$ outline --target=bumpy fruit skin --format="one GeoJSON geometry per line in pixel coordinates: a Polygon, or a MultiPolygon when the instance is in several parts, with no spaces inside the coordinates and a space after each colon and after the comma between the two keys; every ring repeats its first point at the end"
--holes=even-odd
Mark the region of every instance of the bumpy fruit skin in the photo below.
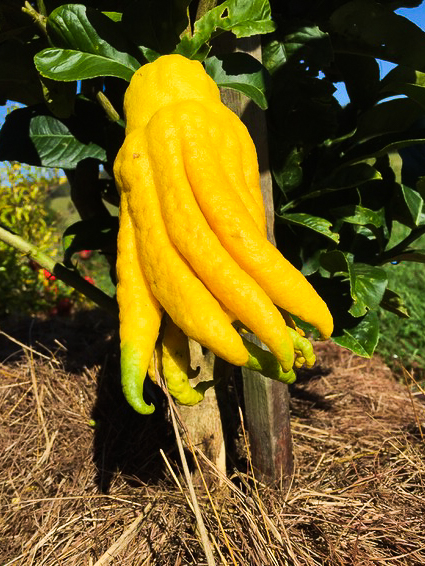
{"type": "Polygon", "coordinates": [[[193,373],[190,367],[190,356],[188,339],[181,329],[168,319],[164,330],[164,334],[162,342],[162,370],[169,392],[179,404],[190,406],[195,405],[204,399],[204,393],[195,388],[190,385],[189,378],[190,374],[193,373]]]}
{"type": "Polygon", "coordinates": [[[126,199],[122,197],[120,209],[120,224],[118,236],[117,277],[117,299],[119,307],[121,352],[121,378],[124,395],[132,407],[141,414],[148,414],[154,412],[154,406],[145,402],[143,396],[143,386],[146,373],[159,331],[162,315],[162,308],[154,297],[147,283],[140,264],[136,246],[134,229],[128,210],[126,199]]]}
{"type": "Polygon", "coordinates": [[[162,214],[148,154],[145,130],[136,130],[127,136],[115,162],[115,169],[119,171],[122,181],[121,190],[128,199],[130,215],[134,223],[138,252],[143,261],[143,269],[152,293],[173,320],[187,335],[212,351],[218,356],[235,365],[243,365],[249,359],[240,336],[232,326],[217,300],[204,285],[170,240],[162,214]]]}
{"type": "Polygon", "coordinates": [[[171,241],[193,268],[199,278],[217,299],[227,308],[232,310],[235,316],[264,342],[278,359],[286,372],[292,368],[294,361],[294,352],[291,338],[287,332],[285,320],[267,295],[251,276],[241,269],[224,247],[208,224],[198,205],[186,176],[184,165],[184,157],[180,141],[182,137],[180,130],[182,123],[186,129],[194,110],[197,101],[184,101],[167,107],[157,112],[147,126],[147,148],[164,219],[171,241]]]}
{"type": "Polygon", "coordinates": [[[158,367],[169,384],[170,393],[181,403],[192,404],[203,397],[203,388],[192,389],[187,378],[188,364],[187,336],[192,338],[232,364],[245,365],[287,383],[294,378],[293,368],[314,363],[314,355],[310,342],[298,333],[290,315],[295,315],[318,328],[324,338],[329,337],[333,329],[332,317],[326,305],[302,274],[290,264],[266,238],[266,221],[255,148],[247,130],[238,117],[221,103],[218,87],[206,73],[201,64],[178,55],[165,55],[142,67],[135,73],[125,94],[126,137],[114,163],[114,173],[121,196],[120,227],[118,258],[119,283],[117,292],[120,309],[123,383],[127,397],[138,411],[147,412],[153,410],[142,399],[143,380],[147,369],[153,379],[158,367]],[[232,325],[234,321],[253,332],[266,344],[272,353],[247,343],[232,325]],[[152,359],[163,310],[171,317],[162,337],[162,348],[155,347],[161,358],[157,369],[152,359]]]}

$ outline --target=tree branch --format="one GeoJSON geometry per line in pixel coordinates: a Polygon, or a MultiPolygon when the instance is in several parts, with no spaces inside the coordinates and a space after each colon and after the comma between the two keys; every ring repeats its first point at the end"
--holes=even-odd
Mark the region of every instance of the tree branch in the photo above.
{"type": "Polygon", "coordinates": [[[0,226],[0,240],[14,248],[35,261],[42,267],[54,275],[59,279],[82,294],[115,317],[119,315],[116,301],[111,297],[87,281],[75,271],[64,266],[63,264],[56,262],[46,254],[38,249],[35,245],[29,243],[19,236],[0,226]]]}

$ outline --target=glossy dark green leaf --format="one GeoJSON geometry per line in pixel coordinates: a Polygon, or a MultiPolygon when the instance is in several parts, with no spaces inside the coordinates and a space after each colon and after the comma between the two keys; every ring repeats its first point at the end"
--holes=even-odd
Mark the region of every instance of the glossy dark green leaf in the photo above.
{"type": "Polygon", "coordinates": [[[325,219],[305,213],[284,213],[279,215],[279,217],[282,221],[309,229],[319,234],[328,238],[337,243],[339,242],[339,235],[331,231],[332,223],[325,219]]]}
{"type": "Polygon", "coordinates": [[[140,67],[140,63],[131,53],[131,47],[126,38],[121,32],[120,22],[114,22],[107,16],[97,10],[89,8],[81,4],[65,4],[54,10],[47,19],[47,30],[54,47],[44,49],[36,55],[34,60],[37,70],[44,76],[53,80],[64,81],[80,80],[104,76],[114,76],[129,81],[134,71],[140,67]]]}
{"type": "Polygon", "coordinates": [[[270,150],[272,154],[272,170],[273,176],[279,187],[285,194],[297,188],[301,183],[303,179],[303,170],[301,166],[303,157],[303,153],[301,149],[297,147],[293,148],[286,157],[285,159],[281,159],[278,150],[278,144],[271,144],[272,146],[270,150]]]}
{"type": "Polygon", "coordinates": [[[383,297],[388,281],[386,272],[384,269],[366,264],[356,263],[348,263],[349,269],[350,284],[351,290],[351,295],[353,299],[353,304],[349,311],[354,317],[359,317],[365,315],[369,309],[373,310],[378,307],[383,297]]]}
{"type": "Polygon", "coordinates": [[[75,50],[101,57],[122,65],[133,71],[140,67],[140,63],[131,53],[133,49],[123,32],[120,23],[112,21],[109,17],[95,9],[79,4],[64,4],[52,11],[47,20],[47,32],[54,47],[75,50]]]}
{"type": "Polygon", "coordinates": [[[342,4],[332,15],[329,22],[329,26],[335,50],[339,52],[362,54],[412,67],[412,68],[425,71],[425,33],[416,25],[408,19],[394,13],[392,9],[372,0],[355,0],[342,4]]]}
{"type": "Polygon", "coordinates": [[[378,342],[379,334],[379,320],[376,312],[370,311],[363,317],[357,325],[349,328],[344,328],[342,332],[339,336],[333,336],[332,340],[339,345],[362,357],[369,358],[373,355],[375,349],[378,342]]]}
{"type": "Polygon", "coordinates": [[[43,90],[43,94],[46,105],[55,117],[60,118],[68,118],[73,113],[77,87],[77,82],[64,82],[54,81],[45,77],[40,76],[40,80],[43,90]]]}
{"type": "Polygon", "coordinates": [[[385,209],[381,209],[377,211],[357,205],[349,205],[331,210],[332,214],[336,215],[341,220],[348,223],[360,225],[370,225],[379,228],[385,224],[385,209]]]}
{"type": "Polygon", "coordinates": [[[68,227],[63,234],[62,238],[62,242],[64,253],[64,263],[68,266],[72,266],[71,259],[74,253],[84,250],[101,250],[107,248],[116,244],[118,231],[118,218],[115,216],[103,216],[93,217],[88,220],[82,220],[75,223],[68,227]]]}
{"type": "Polygon", "coordinates": [[[351,259],[349,255],[345,253],[340,250],[334,250],[321,254],[320,259],[321,266],[332,275],[341,274],[346,274],[348,277],[349,269],[348,263],[351,259]]]}
{"type": "Polygon", "coordinates": [[[401,223],[413,229],[418,226],[421,220],[423,211],[423,206],[424,202],[421,196],[417,191],[412,189],[405,185],[396,184],[395,191],[392,203],[393,217],[401,223]]]}
{"type": "Polygon", "coordinates": [[[103,76],[111,76],[120,78],[129,81],[135,71],[122,64],[105,57],[90,54],[68,49],[46,48],[38,53],[34,59],[35,65],[38,71],[44,76],[51,79],[59,81],[68,81],[83,80],[103,76]]]}
{"type": "Polygon", "coordinates": [[[32,165],[49,167],[74,168],[79,161],[88,158],[93,158],[102,161],[106,161],[106,151],[96,140],[102,141],[101,122],[96,115],[97,107],[92,103],[78,103],[78,111],[81,116],[81,121],[73,117],[69,120],[60,120],[52,116],[44,105],[16,109],[7,117],[0,133],[0,160],[18,161],[32,165]],[[91,126],[98,128],[93,132],[84,129],[91,126]]]}
{"type": "Polygon", "coordinates": [[[192,38],[184,35],[174,51],[189,58],[204,60],[209,50],[208,43],[212,36],[229,30],[238,38],[273,32],[276,26],[271,18],[271,12],[269,0],[226,0],[209,11],[195,22],[192,38]]]}
{"type": "Polygon", "coordinates": [[[320,188],[327,189],[340,189],[356,187],[373,180],[378,180],[382,179],[382,175],[371,165],[363,162],[339,168],[328,177],[315,183],[314,189],[320,188]]]}
{"type": "Polygon", "coordinates": [[[375,310],[379,305],[383,297],[388,281],[386,271],[382,268],[358,262],[354,263],[351,255],[339,250],[336,250],[322,254],[320,260],[322,267],[333,275],[343,275],[349,280],[350,286],[350,294],[353,302],[348,311],[353,317],[359,317],[363,316],[370,310],[375,310]]]}
{"type": "Polygon", "coordinates": [[[317,25],[312,24],[308,25],[302,22],[296,22],[297,24],[292,27],[288,26],[285,30],[282,42],[284,46],[286,56],[293,64],[295,60],[308,72],[316,74],[318,70],[329,66],[333,61],[333,50],[328,34],[320,29],[317,25]]]}
{"type": "Polygon", "coordinates": [[[81,142],[74,137],[66,126],[59,120],[51,116],[36,116],[31,120],[30,129],[30,138],[34,145],[40,158],[42,165],[48,167],[57,167],[67,169],[75,168],[78,162],[87,158],[93,158],[102,161],[106,161],[106,151],[99,146],[93,143],[86,144],[81,142]]]}
{"type": "Polygon", "coordinates": [[[409,130],[405,132],[394,132],[377,136],[371,139],[353,146],[344,153],[342,158],[346,164],[354,164],[366,159],[382,157],[387,155],[394,150],[405,148],[425,142],[425,128],[414,131],[409,130]]]}
{"type": "Polygon", "coordinates": [[[253,57],[245,53],[237,52],[217,57],[208,57],[204,62],[206,71],[220,87],[226,87],[241,92],[255,102],[261,109],[267,109],[267,99],[266,95],[269,82],[269,76],[264,66],[253,57]]]}
{"type": "Polygon", "coordinates": [[[407,98],[389,100],[376,105],[359,115],[357,125],[357,130],[352,139],[356,143],[389,133],[394,132],[401,132],[407,130],[417,119],[422,117],[424,113],[423,108],[416,102],[407,98]]]}
{"type": "Polygon", "coordinates": [[[285,64],[287,60],[287,56],[285,47],[282,41],[275,39],[271,39],[270,41],[266,41],[263,47],[262,52],[262,60],[269,73],[272,75],[277,71],[285,64]]]}

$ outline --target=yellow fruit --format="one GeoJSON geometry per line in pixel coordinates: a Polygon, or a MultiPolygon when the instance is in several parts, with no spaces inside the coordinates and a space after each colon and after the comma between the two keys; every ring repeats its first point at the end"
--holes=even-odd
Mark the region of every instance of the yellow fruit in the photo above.
{"type": "Polygon", "coordinates": [[[130,214],[135,228],[139,257],[143,258],[143,268],[152,293],[177,325],[183,330],[185,334],[211,350],[217,355],[235,365],[243,365],[248,360],[248,354],[244,347],[240,336],[233,327],[217,301],[199,279],[171,242],[164,223],[148,157],[145,130],[137,130],[127,136],[115,162],[115,168],[119,173],[118,179],[122,180],[121,191],[128,196],[130,214]]]}
{"type": "Polygon", "coordinates": [[[146,129],[148,155],[165,223],[171,240],[212,294],[244,324],[264,342],[278,359],[285,371],[289,371],[295,362],[292,341],[287,331],[285,321],[273,303],[260,286],[244,271],[238,265],[224,248],[206,221],[196,201],[184,169],[184,156],[182,156],[180,124],[185,130],[191,122],[194,102],[171,105],[157,112],[149,123],[146,129]]]}
{"type": "Polygon", "coordinates": [[[265,211],[261,192],[256,150],[247,130],[238,117],[221,103],[218,87],[199,63],[176,54],[163,56],[143,66],[135,73],[125,94],[126,137],[114,163],[114,173],[121,196],[119,245],[117,266],[119,281],[117,293],[120,311],[123,387],[128,400],[140,413],[154,410],[144,402],[142,392],[146,370],[154,380],[157,370],[162,371],[172,395],[181,403],[192,404],[200,400],[209,383],[192,388],[188,380],[189,358],[187,337],[192,338],[232,364],[254,367],[275,379],[288,382],[294,378],[292,367],[311,366],[315,359],[311,344],[293,322],[291,314],[317,327],[326,339],[333,331],[333,321],[327,306],[302,274],[267,240],[265,211]],[[257,335],[268,347],[272,353],[245,342],[231,324],[234,320],[257,335]],[[169,319],[158,352],[153,356],[163,309],[168,313],[169,319]]]}
{"type": "Polygon", "coordinates": [[[162,372],[167,385],[168,391],[179,404],[192,406],[203,400],[204,396],[204,392],[192,387],[189,381],[189,374],[194,372],[190,367],[190,356],[188,340],[187,336],[168,318],[165,326],[162,344],[162,372]]]}
{"type": "Polygon", "coordinates": [[[152,63],[145,64],[134,74],[126,91],[124,101],[124,110],[126,118],[126,134],[138,129],[143,129],[157,110],[178,101],[191,100],[220,101],[220,94],[217,85],[206,73],[200,62],[188,59],[180,55],[172,54],[162,56],[152,63]]]}
{"type": "Polygon", "coordinates": [[[198,203],[208,223],[226,249],[242,268],[253,277],[269,296],[274,303],[290,313],[315,326],[321,333],[324,338],[328,338],[333,330],[333,320],[327,306],[304,276],[265,238],[226,178],[216,166],[219,149],[211,145],[203,128],[191,131],[186,128],[182,142],[184,163],[188,179],[198,203]]]}
{"type": "Polygon", "coordinates": [[[124,395],[135,410],[143,414],[148,414],[153,412],[155,406],[146,404],[143,398],[143,386],[147,370],[157,338],[162,316],[162,310],[159,304],[153,296],[147,283],[141,267],[136,249],[134,229],[128,211],[126,198],[122,198],[120,208],[120,224],[118,238],[117,276],[117,299],[119,307],[121,355],[121,378],[124,395]]]}

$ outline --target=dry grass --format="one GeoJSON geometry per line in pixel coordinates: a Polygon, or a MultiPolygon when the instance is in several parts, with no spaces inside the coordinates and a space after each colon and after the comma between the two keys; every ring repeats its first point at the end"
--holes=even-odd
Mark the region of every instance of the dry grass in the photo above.
{"type": "MultiPolygon", "coordinates": [[[[172,428],[160,407],[152,417],[142,417],[131,412],[120,395],[117,368],[116,343],[107,322],[93,324],[85,337],[82,319],[62,325],[58,322],[33,327],[30,338],[23,325],[7,329],[24,347],[1,336],[0,353],[4,361],[0,366],[0,562],[1,566],[106,565],[178,565],[207,563],[188,490],[181,468],[172,428]],[[44,354],[44,358],[27,348],[30,341],[34,351],[44,354]]],[[[232,469],[223,486],[207,493],[204,488],[197,488],[197,500],[217,565],[425,565],[425,407],[423,399],[395,381],[390,372],[377,358],[368,362],[330,344],[318,344],[318,368],[302,376],[291,389],[295,471],[287,492],[255,483],[242,467],[232,469]]]]}

